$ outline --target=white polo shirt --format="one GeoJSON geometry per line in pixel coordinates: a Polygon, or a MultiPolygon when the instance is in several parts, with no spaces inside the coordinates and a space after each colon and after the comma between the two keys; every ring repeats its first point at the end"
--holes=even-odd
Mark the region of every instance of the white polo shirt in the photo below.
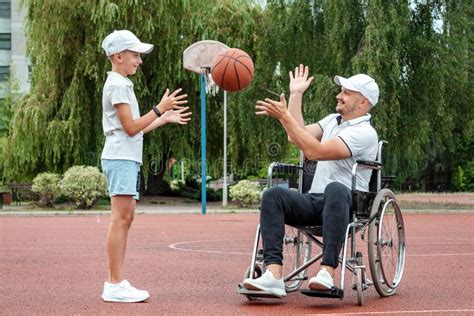
{"type": "Polygon", "coordinates": [[[122,103],[129,104],[132,113],[133,119],[138,119],[140,116],[138,103],[133,88],[133,83],[127,78],[113,71],[108,71],[108,76],[103,88],[103,97],[102,99],[103,113],[102,117],[103,131],[106,138],[102,154],[100,159],[106,159],[117,160],[119,159],[135,161],[142,164],[143,135],[143,131],[130,138],[124,130],[118,117],[117,111],[114,105],[122,103]]]}
{"type": "MultiPolygon", "coordinates": [[[[352,185],[352,166],[358,160],[375,160],[378,149],[378,138],[377,133],[370,123],[370,114],[347,121],[342,121],[339,114],[331,114],[318,122],[323,131],[322,143],[329,139],[337,137],[341,138],[348,147],[351,153],[351,157],[342,160],[318,161],[316,170],[309,193],[323,193],[326,186],[332,182],[339,182],[351,189],[352,185]]],[[[359,169],[357,173],[356,185],[356,189],[362,191],[368,191],[368,186],[372,171],[371,169],[359,169]]]]}

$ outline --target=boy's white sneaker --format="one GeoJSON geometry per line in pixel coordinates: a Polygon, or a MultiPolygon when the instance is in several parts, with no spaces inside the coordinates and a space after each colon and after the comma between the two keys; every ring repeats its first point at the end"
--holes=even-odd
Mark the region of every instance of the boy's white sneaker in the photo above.
{"type": "Polygon", "coordinates": [[[283,279],[276,279],[273,275],[271,271],[267,270],[260,278],[254,279],[248,278],[243,281],[243,287],[249,290],[254,290],[267,291],[281,297],[286,296],[285,285],[283,279]]]}
{"type": "Polygon", "coordinates": [[[107,302],[129,302],[129,303],[145,301],[150,296],[148,292],[144,290],[139,290],[132,286],[130,284],[127,280],[124,280],[118,284],[114,284],[106,282],[104,283],[104,287],[102,295],[102,299],[107,302]]]}
{"type": "Polygon", "coordinates": [[[328,271],[324,268],[319,271],[317,275],[309,280],[309,288],[313,290],[330,290],[334,285],[333,279],[328,271]]]}

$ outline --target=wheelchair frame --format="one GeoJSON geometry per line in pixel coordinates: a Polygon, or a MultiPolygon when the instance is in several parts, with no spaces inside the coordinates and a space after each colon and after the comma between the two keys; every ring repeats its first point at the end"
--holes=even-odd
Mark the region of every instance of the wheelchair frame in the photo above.
{"type": "MultiPolygon", "coordinates": [[[[303,295],[343,299],[344,291],[345,273],[346,269],[353,273],[356,280],[351,287],[357,292],[357,302],[360,307],[363,303],[363,293],[370,285],[374,285],[379,295],[383,297],[395,294],[403,275],[405,256],[405,236],[403,219],[400,208],[392,191],[382,187],[384,179],[382,175],[382,148],[385,141],[379,141],[377,161],[357,161],[352,168],[352,191],[354,200],[351,208],[352,214],[352,221],[347,225],[342,252],[338,259],[341,264],[340,287],[334,287],[328,291],[319,291],[307,289],[300,290],[303,295]],[[372,169],[376,175],[376,192],[360,192],[356,190],[356,176],[359,168],[372,169]],[[355,238],[359,232],[363,241],[368,227],[368,254],[369,264],[372,280],[368,278],[362,252],[356,251],[355,238]],[[384,259],[385,254],[391,255],[396,252],[395,264],[384,259]],[[348,248],[350,238],[350,255],[348,256],[348,248]]],[[[293,226],[285,225],[285,236],[283,241],[284,257],[294,256],[294,262],[290,262],[291,267],[286,261],[283,266],[283,276],[287,293],[298,290],[307,278],[308,269],[312,264],[321,259],[323,255],[322,250],[323,242],[319,238],[323,236],[322,231],[322,226],[293,226]],[[322,249],[317,255],[311,257],[311,247],[313,243],[322,249]]],[[[298,191],[303,193],[303,185],[304,157],[301,153],[299,165],[274,162],[268,167],[268,187],[273,187],[273,175],[275,171],[293,174],[298,173],[298,191]]],[[[260,242],[260,225],[257,225],[251,263],[245,273],[244,278],[257,278],[263,274],[265,268],[263,261],[263,249],[259,248],[260,242]]],[[[245,296],[251,301],[261,297],[272,298],[282,298],[269,292],[261,291],[247,290],[240,283],[236,292],[245,296]]],[[[374,180],[371,176],[371,185],[374,180]]]]}

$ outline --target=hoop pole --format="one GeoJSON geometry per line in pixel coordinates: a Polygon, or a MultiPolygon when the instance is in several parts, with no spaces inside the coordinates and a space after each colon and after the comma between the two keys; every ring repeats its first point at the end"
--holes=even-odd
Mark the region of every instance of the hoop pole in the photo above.
{"type": "Polygon", "coordinates": [[[224,156],[223,177],[223,206],[227,206],[227,93],[228,92],[224,91],[224,156]]]}
{"type": "Polygon", "coordinates": [[[205,74],[200,74],[201,89],[200,93],[201,103],[201,192],[201,201],[202,207],[201,211],[204,216],[206,213],[206,178],[207,180],[206,171],[206,87],[205,74]]]}

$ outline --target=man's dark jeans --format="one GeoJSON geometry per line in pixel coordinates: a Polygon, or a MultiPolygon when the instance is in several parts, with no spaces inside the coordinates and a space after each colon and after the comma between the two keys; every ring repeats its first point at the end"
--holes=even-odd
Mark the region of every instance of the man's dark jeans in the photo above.
{"type": "Polygon", "coordinates": [[[264,258],[265,264],[283,264],[282,246],[285,229],[284,224],[292,225],[323,226],[323,256],[321,264],[331,266],[335,268],[338,266],[338,256],[341,249],[349,219],[352,200],[351,190],[339,182],[333,182],[326,186],[324,194],[303,194],[287,189],[276,187],[269,189],[263,194],[260,212],[260,226],[264,249],[264,258]]]}

